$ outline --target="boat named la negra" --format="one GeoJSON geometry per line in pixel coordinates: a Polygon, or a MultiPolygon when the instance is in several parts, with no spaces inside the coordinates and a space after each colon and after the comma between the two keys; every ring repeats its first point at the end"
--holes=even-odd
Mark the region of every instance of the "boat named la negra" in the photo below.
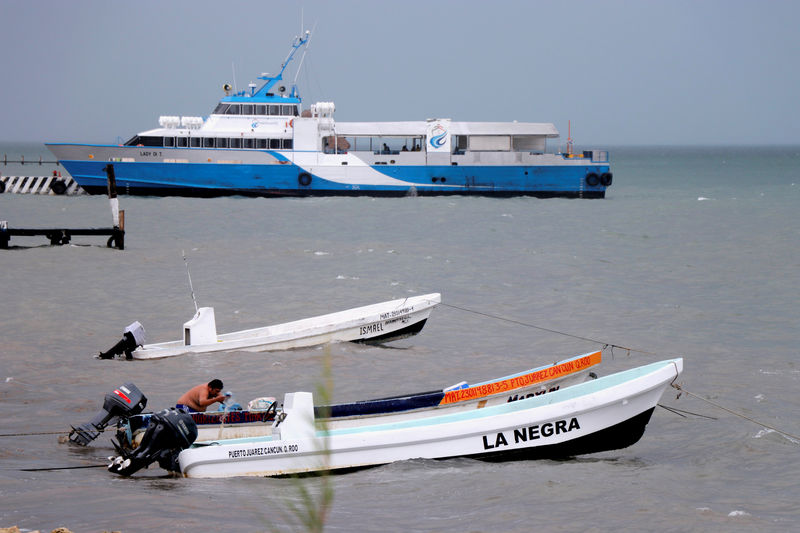
{"type": "Polygon", "coordinates": [[[573,153],[572,140],[568,139],[566,153],[547,153],[546,141],[560,136],[552,123],[494,122],[460,122],[445,118],[399,122],[335,122],[333,102],[319,102],[304,110],[296,85],[290,86],[283,79],[283,73],[297,51],[309,43],[309,32],[296,39],[277,76],[261,75],[262,85],[251,83],[248,91],[233,92],[226,83],[224,96],[209,117],[161,116],[158,129],[141,132],[122,145],[50,143],[46,144],[79,185],[89,193],[106,194],[107,188],[106,164],[113,163],[119,194],[203,196],[243,195],[252,196],[333,196],[473,195],[602,198],[612,181],[607,150],[589,150],[573,153]]]}
{"type": "Polygon", "coordinates": [[[682,373],[683,360],[678,358],[654,363],[520,400],[455,412],[444,410],[441,415],[416,417],[387,423],[381,417],[367,418],[364,424],[351,427],[320,429],[317,425],[312,394],[308,392],[289,393],[285,396],[283,413],[275,419],[270,436],[197,442],[198,431],[190,415],[173,409],[154,415],[135,454],[124,453],[113,459],[108,468],[113,474],[130,475],[156,461],[165,469],[180,472],[186,477],[276,476],[335,470],[343,471],[416,458],[439,459],[465,457],[494,461],[527,459],[562,458],[624,448],[639,441],[664,390],[682,373]]]}

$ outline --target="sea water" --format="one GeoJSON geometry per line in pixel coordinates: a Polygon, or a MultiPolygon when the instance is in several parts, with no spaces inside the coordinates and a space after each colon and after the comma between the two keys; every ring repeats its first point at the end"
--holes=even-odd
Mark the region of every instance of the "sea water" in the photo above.
{"type": "MultiPolygon", "coordinates": [[[[303,390],[315,392],[326,379],[324,360],[329,357],[332,401],[341,402],[442,388],[460,381],[479,382],[607,346],[599,373],[604,374],[676,356],[684,356],[683,395],[669,388],[660,403],[700,415],[684,417],[657,407],[642,439],[630,448],[567,460],[491,464],[468,459],[406,461],[330,478],[334,500],[326,519],[328,531],[753,531],[792,531],[800,521],[798,478],[800,386],[800,147],[621,147],[611,151],[614,182],[604,200],[454,197],[381,199],[367,198],[253,199],[119,198],[126,215],[125,251],[105,248],[105,237],[74,237],[71,246],[50,246],[44,237],[13,237],[10,249],[0,252],[0,527],[49,530],[61,525],[76,531],[303,530],[295,508],[302,507],[302,488],[319,497],[323,479],[185,479],[168,477],[155,465],[127,480],[110,474],[102,466],[113,452],[108,432],[84,449],[58,440],[71,426],[88,422],[101,407],[104,394],[131,380],[144,392],[153,411],[171,405],[188,388],[216,377],[236,392],[239,401],[303,390]],[[282,322],[411,295],[440,291],[443,300],[419,335],[381,347],[342,344],[281,352],[190,355],[155,361],[98,360],[95,355],[115,344],[128,324],[140,320],[151,343],[178,339],[195,310],[183,255],[185,252],[198,305],[215,307],[218,332],[227,332],[282,322]]],[[[110,227],[110,205],[104,196],[40,196],[0,194],[0,218],[13,227],[110,227]]],[[[35,157],[39,145],[20,153],[35,157]]]]}

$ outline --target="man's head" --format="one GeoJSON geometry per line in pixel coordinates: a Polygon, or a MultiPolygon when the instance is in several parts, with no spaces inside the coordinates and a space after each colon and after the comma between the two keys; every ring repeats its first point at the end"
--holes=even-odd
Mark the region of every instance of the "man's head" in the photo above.
{"type": "Polygon", "coordinates": [[[219,395],[223,387],[223,382],[219,379],[214,379],[207,383],[209,389],[210,397],[214,397],[219,395]]]}

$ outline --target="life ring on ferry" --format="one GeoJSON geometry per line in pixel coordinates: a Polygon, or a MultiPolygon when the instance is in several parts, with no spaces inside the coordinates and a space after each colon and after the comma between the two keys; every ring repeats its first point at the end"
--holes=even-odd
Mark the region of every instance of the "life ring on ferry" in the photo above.
{"type": "Polygon", "coordinates": [[[57,195],[63,195],[67,191],[67,187],[66,183],[62,180],[56,179],[50,184],[50,188],[53,193],[57,195]]]}
{"type": "Polygon", "coordinates": [[[292,119],[286,123],[286,126],[292,128],[293,128],[293,119],[292,119]]]}
{"type": "Polygon", "coordinates": [[[306,173],[301,173],[298,177],[298,183],[302,186],[308,186],[311,184],[312,178],[310,174],[306,173]]]}
{"type": "Polygon", "coordinates": [[[588,186],[593,187],[597,186],[600,182],[600,177],[595,173],[589,173],[586,177],[586,182],[588,186]]]}
{"type": "Polygon", "coordinates": [[[609,172],[607,172],[600,175],[600,184],[606,187],[610,186],[612,184],[613,178],[613,174],[609,172]]]}

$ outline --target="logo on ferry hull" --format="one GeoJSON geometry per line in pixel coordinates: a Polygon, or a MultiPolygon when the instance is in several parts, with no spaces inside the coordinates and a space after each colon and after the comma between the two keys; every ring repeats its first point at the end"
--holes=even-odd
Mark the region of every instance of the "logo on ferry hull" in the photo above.
{"type": "Polygon", "coordinates": [[[440,125],[436,125],[432,130],[432,135],[429,141],[431,146],[435,149],[441,148],[446,142],[447,131],[440,125]]]}

